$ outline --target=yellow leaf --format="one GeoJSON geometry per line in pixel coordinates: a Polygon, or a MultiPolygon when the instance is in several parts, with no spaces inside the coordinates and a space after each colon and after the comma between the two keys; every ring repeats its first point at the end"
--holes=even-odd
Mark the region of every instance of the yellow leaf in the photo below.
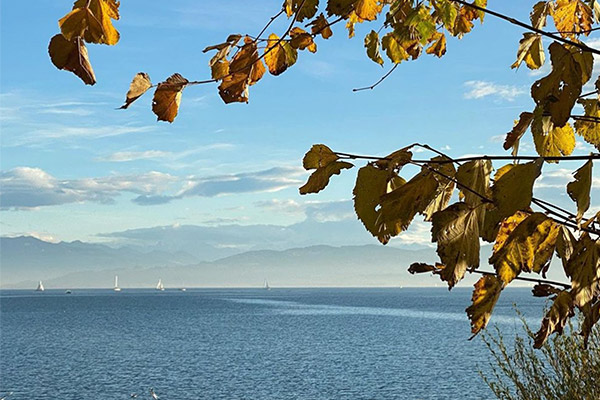
{"type": "Polygon", "coordinates": [[[583,74],[583,70],[580,64],[575,58],[570,50],[557,42],[553,42],[549,48],[552,65],[552,70],[550,74],[534,83],[531,89],[532,97],[536,103],[544,112],[548,112],[554,125],[560,127],[564,126],[570,117],[572,109],[576,101],[581,94],[583,82],[582,78],[583,74]]]}
{"type": "Polygon", "coordinates": [[[593,306],[586,307],[583,313],[585,317],[581,329],[581,334],[584,338],[584,345],[587,349],[588,341],[589,337],[595,324],[600,320],[600,302],[596,302],[593,306]]]}
{"type": "Polygon", "coordinates": [[[439,156],[432,159],[433,163],[428,163],[431,172],[438,183],[438,187],[432,200],[422,212],[425,216],[425,221],[430,221],[433,214],[446,208],[454,192],[455,182],[451,179],[455,177],[456,171],[452,162],[440,163],[436,163],[436,161],[450,161],[447,157],[439,156]]]}
{"type": "Polygon", "coordinates": [[[544,318],[540,329],[536,334],[534,338],[534,348],[541,348],[548,337],[548,336],[554,332],[562,333],[564,327],[567,321],[573,314],[572,298],[570,293],[567,291],[561,291],[555,299],[551,308],[544,318]]]}
{"type": "Polygon", "coordinates": [[[464,187],[458,186],[465,203],[466,203],[473,207],[474,207],[482,203],[482,198],[464,188],[465,187],[469,188],[485,197],[490,197],[490,177],[492,169],[492,164],[490,160],[475,160],[462,164],[458,169],[455,176],[456,180],[464,187]]]}
{"type": "Polygon", "coordinates": [[[312,35],[300,28],[294,27],[290,32],[291,39],[289,43],[292,48],[303,50],[307,48],[310,52],[315,53],[317,49],[313,39],[312,35]]]}
{"type": "Polygon", "coordinates": [[[366,49],[368,57],[373,61],[381,65],[383,65],[384,62],[381,56],[379,46],[379,38],[377,33],[373,29],[369,34],[365,36],[364,45],[366,49]]]}
{"type": "Polygon", "coordinates": [[[312,18],[316,13],[318,9],[319,0],[285,0],[284,6],[285,8],[286,14],[289,18],[296,13],[296,20],[299,22],[312,18]]]}
{"type": "Polygon", "coordinates": [[[503,288],[503,283],[494,275],[484,275],[475,283],[472,298],[472,305],[466,309],[467,314],[471,322],[471,331],[474,336],[487,326],[492,312],[495,305],[503,288]]]}
{"type": "Polygon", "coordinates": [[[289,66],[293,65],[296,61],[297,54],[295,49],[291,47],[287,41],[280,40],[280,38],[275,34],[268,35],[269,36],[265,50],[264,60],[270,73],[273,75],[278,75],[284,72],[289,66]]]}
{"type": "Polygon", "coordinates": [[[530,19],[533,26],[538,29],[541,29],[545,27],[547,18],[552,12],[553,8],[553,2],[549,1],[540,1],[534,5],[531,13],[530,14],[530,19]]]}
{"type": "Polygon", "coordinates": [[[533,136],[536,152],[543,157],[557,157],[570,155],[573,151],[575,147],[575,135],[572,127],[568,122],[562,127],[557,127],[551,122],[551,118],[546,116],[536,115],[533,121],[531,129],[533,136]]]}
{"type": "Polygon", "coordinates": [[[382,48],[385,50],[388,57],[395,65],[409,58],[409,55],[401,44],[397,35],[393,32],[388,32],[382,39],[382,48]]]}
{"type": "Polygon", "coordinates": [[[229,61],[225,59],[220,59],[222,60],[216,60],[213,64],[212,62],[210,66],[211,68],[211,75],[212,79],[220,80],[222,79],[229,74],[229,61]]]}
{"type": "Polygon", "coordinates": [[[356,14],[361,20],[372,21],[376,19],[378,15],[381,11],[383,6],[380,0],[360,0],[355,1],[354,10],[356,14]]]}
{"type": "Polygon", "coordinates": [[[520,40],[517,55],[517,59],[511,66],[511,68],[518,68],[524,60],[529,69],[538,69],[545,63],[545,55],[542,43],[542,37],[540,34],[528,33],[524,33],[524,37],[520,40]]]}
{"type": "Polygon", "coordinates": [[[511,216],[506,218],[501,222],[495,241],[493,248],[494,253],[498,252],[504,245],[509,236],[523,220],[525,220],[530,214],[521,211],[517,211],[516,213],[511,216]]]}
{"type": "Polygon", "coordinates": [[[317,35],[322,35],[323,39],[327,39],[333,35],[333,33],[330,27],[328,22],[322,13],[318,17],[310,23],[311,27],[311,33],[316,36],[317,35]]]}
{"type": "Polygon", "coordinates": [[[159,83],[154,95],[152,107],[153,112],[157,115],[158,120],[166,121],[171,123],[177,115],[182,95],[183,90],[189,81],[176,72],[164,82],[159,83]]]}
{"type": "Polygon", "coordinates": [[[358,2],[363,0],[328,0],[326,9],[329,16],[334,15],[344,17],[351,13],[356,7],[354,3],[358,2]]]}
{"type": "Polygon", "coordinates": [[[433,43],[427,48],[426,53],[429,54],[433,54],[441,58],[446,52],[446,35],[440,32],[435,32],[430,39],[430,43],[433,43]]]}
{"type": "Polygon", "coordinates": [[[600,289],[600,251],[598,242],[591,239],[588,233],[584,233],[577,242],[574,243],[573,252],[569,260],[567,269],[571,274],[571,283],[574,306],[580,307],[588,306],[600,289]]]}
{"type": "Polygon", "coordinates": [[[577,241],[573,235],[567,227],[561,226],[559,232],[556,245],[556,254],[560,257],[562,262],[563,268],[567,277],[571,278],[574,272],[569,269],[569,261],[574,252],[574,246],[577,241]]]}
{"type": "Polygon", "coordinates": [[[59,20],[59,25],[62,34],[69,42],[77,37],[86,37],[86,40],[90,42],[97,43],[101,41],[103,36],[103,29],[99,20],[94,16],[89,8],[74,8],[72,11],[59,20]]]}
{"type": "Polygon", "coordinates": [[[310,150],[306,153],[303,159],[303,166],[306,170],[315,169],[326,166],[331,163],[336,162],[339,158],[328,146],[321,144],[317,144],[312,146],[310,150]]]}
{"type": "Polygon", "coordinates": [[[575,38],[577,33],[582,33],[588,36],[593,22],[593,16],[592,9],[585,3],[581,0],[556,0],[556,5],[553,10],[552,14],[556,28],[560,32],[563,37],[570,38],[575,38]]]}
{"type": "Polygon", "coordinates": [[[232,59],[229,66],[229,74],[223,77],[222,81],[219,87],[219,94],[225,103],[238,102],[248,102],[248,86],[258,80],[264,73],[264,66],[258,62],[259,58],[256,43],[246,36],[244,45],[235,55],[232,59]]]}
{"type": "Polygon", "coordinates": [[[413,154],[407,148],[403,148],[388,155],[382,159],[377,160],[375,163],[378,167],[382,169],[386,169],[390,171],[399,171],[402,167],[410,162],[413,154]]]}
{"type": "Polygon", "coordinates": [[[592,161],[588,160],[585,164],[576,171],[574,175],[575,179],[576,180],[567,184],[567,192],[569,196],[577,205],[577,223],[579,223],[584,214],[588,209],[590,205],[590,194],[592,182],[592,161]]]}
{"type": "Polygon", "coordinates": [[[467,269],[476,269],[479,265],[479,254],[480,250],[479,235],[479,223],[477,210],[464,203],[455,203],[442,211],[436,212],[432,217],[432,241],[437,243],[437,253],[445,267],[440,273],[441,279],[447,281],[450,289],[462,279],[467,269]]]}
{"type": "Polygon", "coordinates": [[[323,189],[328,185],[330,178],[334,175],[339,175],[343,169],[348,169],[353,167],[353,164],[346,162],[337,161],[327,164],[326,166],[317,168],[310,176],[306,184],[299,188],[300,194],[317,193],[323,189]]]}
{"type": "Polygon", "coordinates": [[[477,14],[470,8],[466,6],[462,6],[459,10],[455,22],[454,26],[451,32],[453,36],[457,36],[459,38],[463,38],[464,34],[469,33],[472,29],[474,25],[472,21],[477,18],[477,14]]]}
{"type": "Polygon", "coordinates": [[[494,252],[488,261],[493,264],[498,276],[506,285],[522,272],[531,272],[540,273],[550,260],[554,251],[560,227],[543,213],[534,213],[521,222],[506,236],[506,231],[500,230],[498,238],[503,244],[494,246],[494,252]]]}
{"type": "Polygon", "coordinates": [[[533,120],[534,114],[530,112],[522,112],[519,117],[518,121],[513,128],[507,135],[503,147],[506,151],[507,150],[512,147],[515,146],[528,128],[533,120]]]}
{"type": "Polygon", "coordinates": [[[147,73],[140,72],[134,76],[129,89],[126,96],[125,104],[119,108],[122,109],[126,109],[132,103],[144,94],[148,90],[152,87],[151,83],[150,78],[147,73]]]}
{"type": "MultiPolygon", "coordinates": [[[[118,8],[120,3],[114,0],[93,0],[89,2],[89,7],[94,15],[100,22],[102,26],[102,38],[97,42],[90,40],[89,41],[86,35],[86,41],[90,42],[110,45],[114,45],[118,43],[120,36],[118,31],[114,27],[112,23],[112,19],[119,20],[119,13],[118,8]]],[[[79,0],[80,3],[87,2],[87,0],[79,0]]]]}
{"type": "Polygon", "coordinates": [[[492,188],[492,198],[499,212],[501,217],[506,217],[511,215],[520,210],[526,210],[530,205],[533,193],[533,185],[537,177],[540,175],[543,161],[541,158],[536,161],[524,164],[516,165],[498,178],[492,188]]]}
{"type": "MultiPolygon", "coordinates": [[[[600,124],[592,120],[588,121],[584,119],[575,120],[575,127],[577,134],[583,137],[585,141],[591,144],[600,150],[600,124]]],[[[596,118],[600,118],[600,102],[596,99],[582,99],[578,102],[583,105],[585,112],[585,116],[596,118]]]]}
{"type": "Polygon", "coordinates": [[[65,70],[72,72],[81,79],[85,83],[93,86],[96,82],[95,75],[89,60],[88,53],[82,39],[76,38],[70,41],[64,38],[62,34],[57,34],[50,41],[48,50],[52,62],[58,69],[65,70]]]}
{"type": "Polygon", "coordinates": [[[377,222],[379,214],[378,208],[381,196],[387,193],[389,183],[392,177],[387,170],[378,168],[371,164],[369,164],[359,170],[357,176],[356,184],[353,190],[354,200],[354,208],[358,218],[370,233],[384,244],[388,242],[390,237],[387,233],[377,222]]]}

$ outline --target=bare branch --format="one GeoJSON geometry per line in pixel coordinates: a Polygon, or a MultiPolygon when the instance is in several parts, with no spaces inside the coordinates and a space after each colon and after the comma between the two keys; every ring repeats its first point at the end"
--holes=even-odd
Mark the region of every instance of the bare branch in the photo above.
{"type": "Polygon", "coordinates": [[[370,86],[358,88],[355,88],[351,91],[355,92],[367,90],[371,90],[378,86],[380,84],[390,75],[391,75],[400,64],[398,63],[393,66],[387,73],[380,78],[377,82],[370,86]]]}

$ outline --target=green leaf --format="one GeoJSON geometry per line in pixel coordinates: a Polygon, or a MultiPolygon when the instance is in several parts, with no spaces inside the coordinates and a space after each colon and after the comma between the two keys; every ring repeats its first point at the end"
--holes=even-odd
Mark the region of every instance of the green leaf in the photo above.
{"type": "Polygon", "coordinates": [[[577,222],[579,223],[584,214],[588,209],[590,205],[590,194],[592,182],[592,160],[589,160],[573,174],[576,180],[567,184],[567,192],[569,196],[577,205],[577,222]]]}
{"type": "Polygon", "coordinates": [[[326,166],[317,168],[310,176],[306,184],[299,188],[300,194],[317,193],[323,189],[328,185],[330,178],[334,175],[339,175],[343,169],[349,169],[353,167],[353,164],[346,162],[335,161],[326,165],[326,166]]]}
{"type": "Polygon", "coordinates": [[[440,274],[442,280],[447,281],[450,289],[456,285],[464,276],[467,269],[476,269],[479,265],[479,254],[480,250],[479,235],[479,225],[477,209],[471,208],[467,203],[456,203],[443,210],[432,215],[432,241],[437,243],[437,252],[440,257],[441,262],[445,265],[440,274]]]}

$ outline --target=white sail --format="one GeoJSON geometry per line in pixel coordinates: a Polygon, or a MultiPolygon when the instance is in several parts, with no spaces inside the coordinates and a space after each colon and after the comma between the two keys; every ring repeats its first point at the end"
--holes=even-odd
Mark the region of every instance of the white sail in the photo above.
{"type": "Polygon", "coordinates": [[[37,291],[41,292],[45,290],[43,285],[42,281],[39,281],[38,285],[36,289],[36,291],[37,291]]]}
{"type": "Polygon", "coordinates": [[[114,288],[113,290],[116,292],[120,292],[121,290],[121,289],[118,285],[118,277],[119,276],[115,275],[115,279],[114,288]]]}
{"type": "Polygon", "coordinates": [[[264,289],[266,290],[270,290],[270,287],[267,280],[265,278],[264,285],[264,289]]]}
{"type": "Polygon", "coordinates": [[[164,291],[164,286],[161,279],[160,278],[157,284],[156,289],[157,290],[164,291]]]}

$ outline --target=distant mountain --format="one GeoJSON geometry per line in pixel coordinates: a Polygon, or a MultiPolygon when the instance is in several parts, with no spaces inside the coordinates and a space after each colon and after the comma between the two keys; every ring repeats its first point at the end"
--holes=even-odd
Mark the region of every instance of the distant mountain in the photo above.
{"type": "MultiPolygon", "coordinates": [[[[118,274],[122,287],[153,287],[160,277],[167,288],[186,287],[260,287],[267,278],[273,287],[294,286],[404,286],[434,285],[439,281],[428,276],[415,277],[408,274],[405,269],[414,261],[432,262],[436,259],[434,249],[420,250],[406,250],[377,245],[336,247],[328,246],[314,246],[277,251],[271,250],[252,251],[228,257],[212,262],[205,262],[184,266],[144,267],[114,267],[103,270],[89,270],[67,274],[44,281],[47,288],[104,287],[110,287],[113,275],[118,274]]],[[[26,288],[33,287],[36,279],[27,280],[11,286],[26,288]]]]}
{"type": "Polygon", "coordinates": [[[199,259],[185,252],[168,252],[150,249],[144,251],[140,248],[123,247],[115,248],[100,244],[86,243],[79,241],[70,242],[50,243],[31,237],[22,236],[13,238],[0,237],[0,282],[4,285],[20,281],[46,279],[77,271],[94,271],[106,269],[124,269],[138,266],[146,268],[152,266],[172,266],[197,263],[199,259]]]}

